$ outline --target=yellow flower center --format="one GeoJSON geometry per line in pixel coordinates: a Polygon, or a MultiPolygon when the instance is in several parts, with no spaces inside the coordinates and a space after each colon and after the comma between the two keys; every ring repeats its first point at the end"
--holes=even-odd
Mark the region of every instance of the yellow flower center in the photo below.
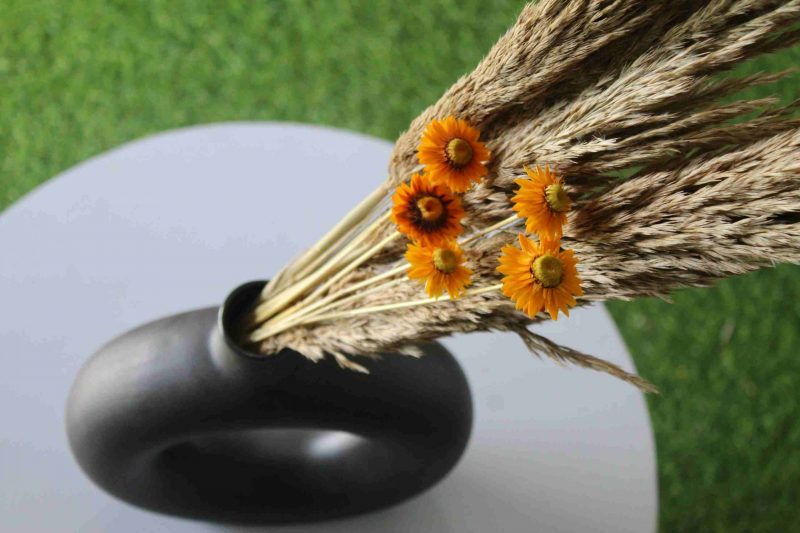
{"type": "Polygon", "coordinates": [[[433,253],[433,262],[436,269],[443,273],[448,274],[452,273],[458,265],[457,256],[455,252],[446,248],[437,248],[433,253]]]}
{"type": "Polygon", "coordinates": [[[561,183],[555,183],[545,187],[545,196],[547,203],[551,210],[560,213],[566,211],[569,206],[569,198],[565,189],[561,183]]]}
{"type": "Polygon", "coordinates": [[[446,152],[449,162],[455,167],[460,168],[469,164],[473,156],[473,150],[471,144],[466,140],[459,138],[454,138],[447,143],[446,152]]]}
{"type": "Polygon", "coordinates": [[[416,201],[416,206],[419,210],[422,219],[428,222],[433,222],[440,219],[444,211],[444,206],[440,199],[434,196],[423,196],[416,201]]]}
{"type": "Polygon", "coordinates": [[[560,284],[563,274],[563,263],[556,257],[549,254],[545,254],[535,259],[532,264],[531,269],[534,276],[545,288],[553,288],[560,284]]]}

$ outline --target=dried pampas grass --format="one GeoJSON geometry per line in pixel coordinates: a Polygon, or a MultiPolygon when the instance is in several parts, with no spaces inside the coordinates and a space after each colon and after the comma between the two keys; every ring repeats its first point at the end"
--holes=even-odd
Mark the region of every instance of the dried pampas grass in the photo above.
{"type": "Polygon", "coordinates": [[[288,347],[316,360],[330,353],[344,368],[366,371],[353,357],[392,351],[416,355],[415,343],[459,332],[495,330],[517,332],[534,353],[612,374],[645,390],[654,390],[648,382],[609,363],[556,344],[526,329],[546,315],[527,316],[500,292],[502,277],[496,270],[501,247],[515,242],[525,223],[513,211],[511,201],[524,166],[547,165],[560,175],[573,202],[561,245],[575,251],[583,292],[577,303],[665,295],[679,287],[711,285],[715,280],[781,262],[800,263],[800,121],[795,118],[796,104],[777,108],[773,99],[731,101],[730,97],[749,85],[774,83],[786,73],[768,73],[741,78],[717,77],[743,60],[795,44],[800,36],[800,1],[739,0],[650,2],[627,0],[544,0],[527,8],[476,69],[456,82],[439,101],[421,113],[397,140],[389,165],[389,178],[316,245],[271,280],[252,314],[246,340],[267,355],[288,347]],[[433,120],[455,116],[477,128],[491,153],[487,175],[460,198],[466,212],[460,244],[474,277],[461,298],[427,298],[417,282],[407,278],[406,241],[389,217],[389,198],[395,188],[421,169],[416,154],[424,130],[433,120]]]}

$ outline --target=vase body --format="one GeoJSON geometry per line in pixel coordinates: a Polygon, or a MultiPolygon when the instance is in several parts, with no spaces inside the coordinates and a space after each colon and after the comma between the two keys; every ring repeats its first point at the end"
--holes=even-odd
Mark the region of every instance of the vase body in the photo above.
{"type": "Polygon", "coordinates": [[[341,369],[330,357],[316,363],[289,349],[267,357],[249,352],[236,345],[231,332],[241,314],[253,303],[264,283],[254,281],[235,290],[222,306],[197,310],[161,319],[121,335],[92,356],[77,376],[67,403],[67,435],[74,455],[83,470],[100,488],[136,506],[190,518],[233,523],[279,523],[313,521],[360,513],[394,504],[427,489],[447,474],[463,454],[472,426],[472,405],[467,381],[456,360],[438,344],[420,345],[425,355],[419,359],[388,353],[363,363],[371,372],[367,375],[341,369]]]}

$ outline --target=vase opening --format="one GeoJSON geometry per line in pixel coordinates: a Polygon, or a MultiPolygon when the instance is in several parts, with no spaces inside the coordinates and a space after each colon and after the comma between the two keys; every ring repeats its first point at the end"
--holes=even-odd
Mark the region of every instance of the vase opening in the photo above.
{"type": "Polygon", "coordinates": [[[246,314],[252,311],[264,286],[268,281],[252,281],[240,285],[230,293],[219,310],[218,321],[220,329],[227,345],[238,354],[249,357],[262,358],[263,354],[257,352],[254,344],[249,344],[244,340],[249,326],[245,318],[246,314]]]}

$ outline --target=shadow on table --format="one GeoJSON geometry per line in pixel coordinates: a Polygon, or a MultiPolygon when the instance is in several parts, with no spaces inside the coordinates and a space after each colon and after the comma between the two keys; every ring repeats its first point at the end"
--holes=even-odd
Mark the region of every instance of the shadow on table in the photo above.
{"type": "Polygon", "coordinates": [[[495,483],[488,483],[475,473],[458,472],[441,486],[403,503],[387,509],[349,518],[317,523],[280,526],[217,526],[212,530],[229,533],[282,532],[289,533],[316,532],[337,533],[374,532],[389,533],[407,533],[411,531],[434,531],[438,533],[463,533],[467,531],[486,531],[486,527],[492,525],[504,531],[515,532],[503,528],[502,524],[516,524],[520,526],[524,523],[531,527],[530,516],[538,514],[535,501],[527,501],[527,497],[495,483]],[[526,505],[521,511],[519,507],[520,499],[526,500],[526,505]],[[475,501],[488,503],[475,506],[475,501]]]}

